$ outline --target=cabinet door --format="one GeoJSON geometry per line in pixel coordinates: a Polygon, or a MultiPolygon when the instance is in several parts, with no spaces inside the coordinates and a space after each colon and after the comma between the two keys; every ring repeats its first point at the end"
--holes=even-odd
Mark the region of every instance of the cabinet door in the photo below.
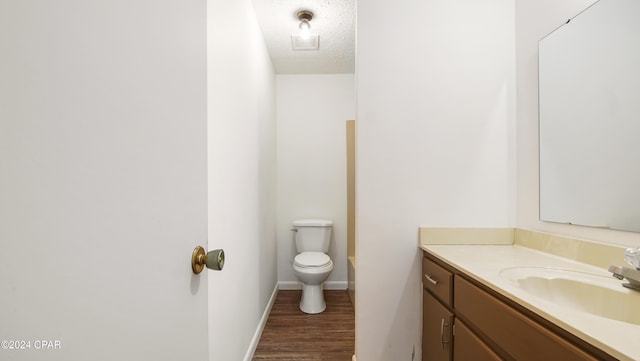
{"type": "Polygon", "coordinates": [[[501,360],[490,348],[468,329],[466,325],[457,318],[454,326],[453,361],[499,361],[501,360]]]}
{"type": "Polygon", "coordinates": [[[451,361],[452,349],[452,328],[453,314],[428,292],[424,289],[423,294],[423,352],[422,361],[451,361]]]}

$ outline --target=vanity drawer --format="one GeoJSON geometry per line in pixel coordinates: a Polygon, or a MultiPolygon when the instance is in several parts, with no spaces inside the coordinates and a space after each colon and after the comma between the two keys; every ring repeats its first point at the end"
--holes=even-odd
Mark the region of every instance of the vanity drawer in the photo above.
{"type": "Polygon", "coordinates": [[[423,263],[422,271],[423,269],[422,281],[424,288],[430,291],[435,296],[448,306],[452,307],[452,295],[453,289],[452,285],[453,281],[453,274],[430,259],[423,256],[423,263]]]}
{"type": "Polygon", "coordinates": [[[456,276],[455,283],[455,314],[480,330],[514,360],[523,361],[555,360],[572,361],[593,361],[597,359],[548,329],[535,322],[528,317],[461,277],[456,276]]]}

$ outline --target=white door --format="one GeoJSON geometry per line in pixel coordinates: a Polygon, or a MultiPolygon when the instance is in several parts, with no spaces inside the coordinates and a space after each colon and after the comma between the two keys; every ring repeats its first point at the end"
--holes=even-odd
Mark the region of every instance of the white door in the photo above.
{"type": "Polygon", "coordinates": [[[202,0],[0,0],[0,343],[0,360],[208,360],[207,319],[207,271],[193,276],[190,266],[191,252],[198,243],[207,248],[206,117],[206,2],[202,0]]]}

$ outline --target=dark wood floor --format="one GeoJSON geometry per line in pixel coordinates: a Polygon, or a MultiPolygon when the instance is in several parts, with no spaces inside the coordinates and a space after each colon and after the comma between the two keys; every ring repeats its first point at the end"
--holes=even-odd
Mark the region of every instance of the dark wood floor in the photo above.
{"type": "Polygon", "coordinates": [[[286,291],[279,291],[253,358],[254,361],[268,360],[291,361],[351,361],[354,349],[355,335],[355,324],[354,311],[349,299],[347,291],[324,291],[327,307],[323,313],[312,315],[306,314],[299,310],[299,304],[301,291],[286,291]]]}

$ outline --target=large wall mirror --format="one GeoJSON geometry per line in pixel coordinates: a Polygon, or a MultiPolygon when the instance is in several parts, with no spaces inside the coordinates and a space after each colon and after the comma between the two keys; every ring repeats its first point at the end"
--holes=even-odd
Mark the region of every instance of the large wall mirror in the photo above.
{"type": "Polygon", "coordinates": [[[539,49],[540,179],[540,220],[640,232],[640,0],[600,0],[540,41],[539,49]]]}

